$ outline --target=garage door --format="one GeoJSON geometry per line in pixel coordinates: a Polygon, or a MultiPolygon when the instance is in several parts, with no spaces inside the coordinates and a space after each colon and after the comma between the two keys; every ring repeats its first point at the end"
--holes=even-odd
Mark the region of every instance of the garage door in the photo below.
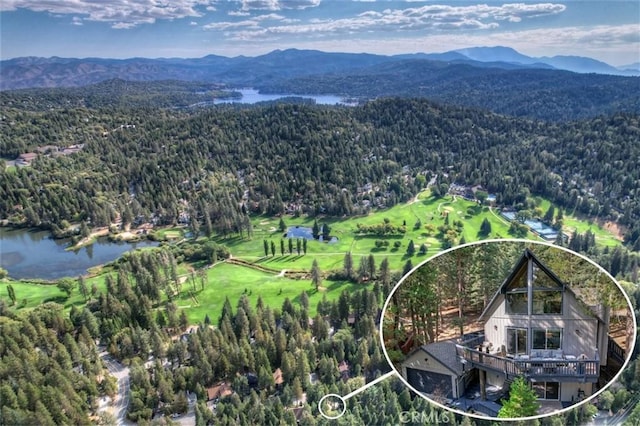
{"type": "Polygon", "coordinates": [[[417,390],[424,393],[432,394],[436,393],[441,395],[445,395],[448,398],[453,398],[452,389],[452,383],[451,376],[444,374],[426,371],[417,369],[407,368],[407,380],[411,386],[412,386],[417,390]]]}

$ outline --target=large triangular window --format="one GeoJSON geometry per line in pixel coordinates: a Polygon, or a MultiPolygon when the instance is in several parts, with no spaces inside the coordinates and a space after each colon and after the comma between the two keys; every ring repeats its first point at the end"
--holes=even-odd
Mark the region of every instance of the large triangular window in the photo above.
{"type": "Polygon", "coordinates": [[[525,261],[512,276],[511,281],[507,284],[505,298],[506,296],[507,308],[507,313],[512,314],[521,314],[525,315],[528,314],[528,296],[527,273],[528,267],[525,261]]]}
{"type": "Polygon", "coordinates": [[[564,285],[545,267],[527,251],[520,262],[516,267],[504,289],[506,301],[506,312],[510,314],[523,315],[531,314],[535,315],[556,314],[562,314],[562,304],[564,285]]]}
{"type": "Polygon", "coordinates": [[[532,283],[533,289],[532,314],[562,314],[562,305],[563,285],[553,278],[531,258],[533,273],[533,279],[532,283]]]}

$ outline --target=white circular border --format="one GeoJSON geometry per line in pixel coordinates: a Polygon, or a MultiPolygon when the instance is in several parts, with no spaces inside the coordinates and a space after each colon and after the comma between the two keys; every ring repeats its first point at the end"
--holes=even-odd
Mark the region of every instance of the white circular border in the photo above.
{"type": "Polygon", "coordinates": [[[384,355],[388,363],[395,372],[397,377],[412,391],[430,403],[438,407],[457,414],[471,417],[483,420],[500,421],[525,421],[544,418],[564,413],[587,403],[592,400],[609,387],[622,373],[628,365],[631,359],[636,342],[638,329],[636,315],[629,297],[617,280],[606,270],[601,266],[592,260],[585,256],[568,249],[554,244],[526,239],[489,239],[456,246],[437,253],[421,262],[404,275],[392,289],[384,303],[382,310],[379,328],[379,334],[384,355]],[[428,262],[440,256],[455,250],[465,247],[491,243],[506,243],[516,243],[535,244],[547,246],[562,250],[584,259],[606,274],[616,285],[623,295],[628,305],[631,309],[631,314],[634,326],[633,340],[627,358],[616,375],[602,388],[584,400],[576,403],[568,407],[549,413],[534,416],[511,418],[503,418],[484,416],[466,412],[449,407],[435,401],[427,397],[412,387],[391,362],[384,343],[383,326],[385,313],[392,296],[397,289],[409,275],[428,262]]]}
{"type": "Polygon", "coordinates": [[[342,396],[335,394],[331,393],[323,396],[318,403],[318,408],[321,415],[327,419],[332,420],[338,419],[344,415],[346,411],[346,401],[342,396]],[[337,398],[341,401],[343,406],[342,411],[338,414],[334,416],[330,416],[325,413],[324,412],[322,408],[322,403],[326,398],[331,397],[337,398]]]}

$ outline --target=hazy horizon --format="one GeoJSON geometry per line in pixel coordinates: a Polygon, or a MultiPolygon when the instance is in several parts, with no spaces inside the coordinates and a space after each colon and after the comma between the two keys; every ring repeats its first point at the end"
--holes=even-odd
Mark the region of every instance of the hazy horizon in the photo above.
{"type": "Polygon", "coordinates": [[[640,1],[561,1],[552,3],[531,1],[507,3],[502,2],[383,0],[356,1],[314,0],[176,0],[168,4],[146,1],[105,0],[99,4],[88,0],[61,0],[57,2],[30,0],[5,0],[0,5],[0,56],[3,60],[26,56],[49,57],[126,59],[135,57],[152,58],[199,58],[210,54],[228,57],[262,55],[278,49],[285,50],[290,48],[349,53],[366,53],[386,55],[421,53],[438,53],[476,46],[505,46],[531,57],[564,55],[589,57],[616,66],[640,62],[640,1]]]}

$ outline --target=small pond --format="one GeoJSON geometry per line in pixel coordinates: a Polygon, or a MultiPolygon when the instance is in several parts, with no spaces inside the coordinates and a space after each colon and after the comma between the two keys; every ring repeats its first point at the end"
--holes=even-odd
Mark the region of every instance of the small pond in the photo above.
{"type": "MultiPolygon", "coordinates": [[[[301,238],[309,240],[313,240],[313,229],[309,227],[304,227],[296,226],[287,228],[287,232],[284,235],[284,237],[289,238],[301,238]]],[[[337,243],[338,241],[337,237],[331,237],[328,243],[337,243]]],[[[319,237],[319,241],[324,242],[322,235],[319,237]]]]}

